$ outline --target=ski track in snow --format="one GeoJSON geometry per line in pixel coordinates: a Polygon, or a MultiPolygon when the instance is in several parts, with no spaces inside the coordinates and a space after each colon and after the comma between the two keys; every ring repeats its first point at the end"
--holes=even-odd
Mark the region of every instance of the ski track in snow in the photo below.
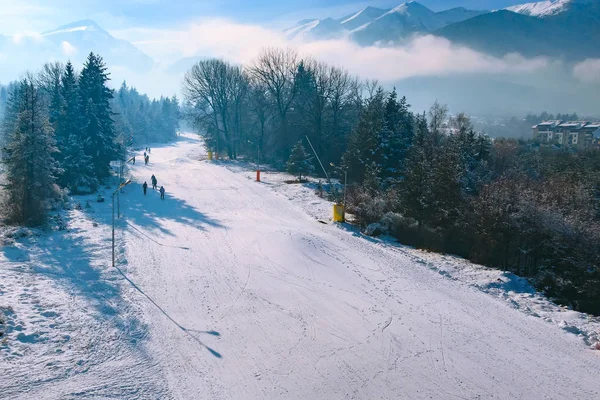
{"type": "Polygon", "coordinates": [[[119,267],[128,279],[109,267],[110,249],[109,204],[94,204],[95,211],[69,211],[70,231],[18,241],[5,249],[0,271],[0,306],[15,308],[10,321],[27,320],[22,332],[42,340],[21,343],[13,326],[7,344],[0,345],[0,398],[66,398],[70,397],[212,399],[386,399],[457,398],[468,399],[557,398],[600,399],[600,352],[591,351],[586,344],[594,334],[582,328],[580,337],[566,332],[565,326],[547,322],[535,315],[564,316],[572,328],[580,313],[539,311],[548,305],[532,294],[503,290],[513,282],[502,272],[478,268],[453,257],[425,253],[365,237],[354,230],[317,222],[330,214],[330,204],[317,198],[310,187],[282,184],[284,174],[264,173],[262,183],[253,182],[254,173],[242,163],[208,162],[200,141],[194,135],[183,135],[176,144],[153,148],[149,165],[131,165],[132,182],[121,197],[123,219],[118,222],[119,267]],[[163,202],[153,189],[143,196],[141,186],[154,173],[167,192],[163,202]],[[35,304],[60,316],[38,318],[35,304]],[[59,238],[64,250],[49,254],[50,242],[59,238]],[[530,312],[521,305],[532,304],[530,312]],[[99,225],[93,227],[90,214],[99,225]]]}

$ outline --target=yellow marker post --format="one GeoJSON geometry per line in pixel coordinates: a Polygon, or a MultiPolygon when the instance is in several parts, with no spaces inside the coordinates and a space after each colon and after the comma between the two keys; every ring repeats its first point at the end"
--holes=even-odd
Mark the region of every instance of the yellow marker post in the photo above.
{"type": "Polygon", "coordinates": [[[213,160],[213,153],[212,151],[208,151],[207,156],[208,154],[208,160],[211,161],[213,160]]]}
{"type": "Polygon", "coordinates": [[[333,207],[333,221],[336,222],[344,222],[344,205],[340,205],[336,204],[333,207]]]}

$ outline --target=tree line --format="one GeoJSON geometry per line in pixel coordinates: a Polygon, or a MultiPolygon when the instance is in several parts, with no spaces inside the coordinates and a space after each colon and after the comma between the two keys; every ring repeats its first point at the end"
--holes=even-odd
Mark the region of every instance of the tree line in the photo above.
{"type": "Polygon", "coordinates": [[[326,162],[340,159],[346,139],[358,117],[358,112],[362,105],[360,81],[342,69],[324,64],[308,58],[301,59],[296,53],[290,50],[269,49],[261,54],[253,64],[245,67],[231,64],[219,59],[211,59],[200,61],[187,72],[183,81],[186,115],[193,125],[202,131],[208,148],[235,159],[240,154],[256,154],[257,147],[269,161],[284,165],[294,144],[308,134],[319,156],[326,162]]]}
{"type": "Polygon", "coordinates": [[[46,64],[38,74],[29,73],[22,79],[0,89],[2,118],[1,129],[4,200],[4,215],[10,222],[20,224],[38,224],[43,222],[47,211],[52,202],[59,199],[64,193],[81,194],[94,192],[103,181],[111,175],[110,161],[124,160],[128,145],[146,140],[165,140],[173,138],[177,129],[179,110],[176,98],[155,100],[151,102],[132,88],[122,87],[117,98],[108,84],[110,79],[103,58],[91,52],[79,73],[69,61],[66,65],[57,62],[46,64]],[[153,124],[152,130],[140,132],[131,129],[143,120],[153,124]]]}
{"type": "Polygon", "coordinates": [[[129,139],[129,143],[136,145],[174,140],[177,136],[177,132],[179,127],[180,113],[179,101],[175,94],[171,97],[162,96],[158,99],[150,99],[146,94],[141,94],[133,87],[128,87],[124,81],[111,102],[111,107],[113,111],[116,129],[124,137],[129,139]]]}
{"type": "MultiPolygon", "coordinates": [[[[254,158],[258,147],[265,159],[283,168],[287,160],[287,168],[301,176],[321,168],[308,146],[308,137],[323,165],[337,165],[328,173],[347,174],[349,182],[347,210],[364,230],[371,234],[386,233],[395,236],[402,243],[428,249],[456,254],[485,265],[510,271],[530,279],[536,287],[563,303],[579,310],[600,314],[600,175],[600,152],[542,147],[530,140],[492,139],[476,130],[466,114],[450,115],[446,106],[435,103],[428,112],[415,113],[405,98],[372,82],[362,82],[342,69],[301,57],[292,50],[268,49],[247,66],[235,65],[216,59],[200,61],[187,72],[183,84],[187,117],[205,135],[207,147],[234,158],[241,154],[254,158]]],[[[334,192],[333,197],[340,201],[340,194],[334,192]]]]}

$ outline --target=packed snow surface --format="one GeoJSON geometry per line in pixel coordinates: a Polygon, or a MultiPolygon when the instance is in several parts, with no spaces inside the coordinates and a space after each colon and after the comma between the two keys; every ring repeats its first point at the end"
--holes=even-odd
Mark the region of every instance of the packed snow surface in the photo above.
{"type": "Polygon", "coordinates": [[[350,227],[334,225],[325,219],[331,204],[314,196],[314,185],[284,184],[285,174],[265,173],[260,184],[244,163],[208,161],[198,138],[185,134],[176,144],[152,148],[149,166],[139,162],[130,168],[133,181],[120,196],[122,217],[117,223],[117,270],[110,267],[110,201],[64,214],[68,230],[32,236],[12,234],[6,241],[0,266],[0,306],[11,325],[5,341],[0,344],[0,397],[15,399],[111,398],[238,399],[381,399],[463,398],[468,399],[557,398],[600,399],[600,353],[588,348],[598,323],[584,320],[584,315],[553,306],[510,276],[446,256],[425,253],[365,237],[350,227]],[[167,191],[163,202],[152,188],[145,197],[140,186],[154,174],[167,191]],[[546,321],[541,312],[555,319],[565,316],[561,322],[546,321]],[[528,300],[537,314],[523,309],[528,300]]]}

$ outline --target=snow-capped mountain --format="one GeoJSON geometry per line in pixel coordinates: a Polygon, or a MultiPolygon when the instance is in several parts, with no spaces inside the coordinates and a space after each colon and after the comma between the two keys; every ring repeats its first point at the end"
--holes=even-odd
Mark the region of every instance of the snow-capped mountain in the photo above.
{"type": "Polygon", "coordinates": [[[28,68],[37,68],[47,61],[65,61],[70,60],[79,67],[91,51],[102,56],[111,70],[122,70],[126,69],[135,72],[147,72],[154,64],[154,60],[129,42],[114,37],[92,20],[83,20],[74,22],[40,34],[0,38],[0,62],[2,66],[0,70],[0,80],[5,81],[15,79],[28,68]]]}
{"type": "Polygon", "coordinates": [[[435,30],[445,25],[443,19],[434,12],[417,2],[411,1],[394,8],[371,22],[359,27],[351,33],[351,37],[358,43],[362,45],[368,45],[380,42],[383,43],[393,43],[414,33],[419,32],[427,32],[435,30]]]}
{"type": "Polygon", "coordinates": [[[512,6],[505,9],[513,12],[525,15],[539,17],[549,17],[568,11],[573,5],[582,4],[588,4],[598,0],[547,0],[545,1],[535,2],[512,6]]]}
{"type": "Polygon", "coordinates": [[[457,8],[437,13],[415,1],[409,1],[391,9],[382,9],[370,6],[339,19],[328,18],[324,19],[309,19],[301,21],[294,26],[284,31],[288,38],[311,39],[328,39],[348,36],[361,45],[382,44],[391,44],[396,43],[415,33],[422,32],[431,32],[446,25],[468,19],[486,12],[470,10],[463,8],[457,8]]]}
{"type": "Polygon", "coordinates": [[[527,56],[544,56],[572,61],[600,57],[600,0],[557,0],[526,4],[482,15],[441,28],[435,34],[480,51],[501,56],[510,53],[517,53],[527,56]]]}
{"type": "Polygon", "coordinates": [[[316,19],[314,20],[310,20],[304,24],[300,24],[284,31],[287,37],[291,39],[332,39],[340,37],[344,34],[345,29],[341,26],[339,22],[331,18],[328,18],[320,20],[316,19]]]}
{"type": "Polygon", "coordinates": [[[391,10],[387,9],[381,9],[369,6],[357,12],[343,18],[338,21],[340,21],[340,25],[349,30],[353,30],[368,23],[381,16],[391,10]]]}
{"type": "Polygon", "coordinates": [[[92,20],[82,20],[58,27],[54,30],[42,33],[42,37],[54,43],[76,59],[80,59],[92,51],[101,55],[109,65],[128,68],[134,71],[144,72],[148,70],[153,66],[154,62],[149,56],[142,52],[129,42],[115,38],[102,28],[98,24],[92,20]]]}

